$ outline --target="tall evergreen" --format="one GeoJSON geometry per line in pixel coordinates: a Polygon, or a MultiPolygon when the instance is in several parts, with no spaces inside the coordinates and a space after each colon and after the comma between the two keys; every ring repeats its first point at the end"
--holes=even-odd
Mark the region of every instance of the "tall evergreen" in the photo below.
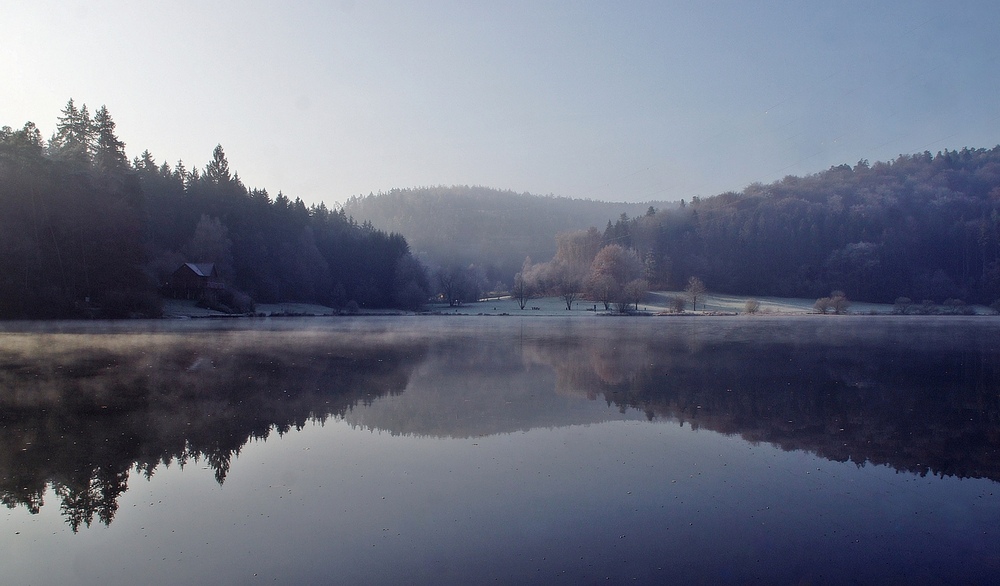
{"type": "Polygon", "coordinates": [[[58,120],[56,133],[50,143],[50,149],[56,158],[81,166],[89,164],[93,153],[94,131],[94,125],[91,119],[86,104],[78,109],[75,104],[73,99],[69,99],[58,120]]]}
{"type": "Polygon", "coordinates": [[[106,106],[102,105],[95,114],[93,122],[93,131],[95,135],[94,165],[99,173],[117,173],[128,169],[128,161],[124,149],[125,144],[115,134],[115,124],[106,106]]]}
{"type": "Polygon", "coordinates": [[[213,151],[213,159],[207,164],[203,178],[214,185],[227,185],[232,179],[230,173],[228,161],[221,144],[218,144],[213,151]]]}

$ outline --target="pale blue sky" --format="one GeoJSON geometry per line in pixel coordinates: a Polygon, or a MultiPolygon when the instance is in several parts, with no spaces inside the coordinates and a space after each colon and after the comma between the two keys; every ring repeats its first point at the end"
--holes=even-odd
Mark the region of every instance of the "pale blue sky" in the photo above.
{"type": "Polygon", "coordinates": [[[148,148],[157,160],[203,167],[219,142],[246,184],[313,202],[338,203],[351,196],[399,187],[466,184],[593,199],[640,201],[705,196],[864,159],[885,161],[903,153],[1000,144],[1000,7],[998,2],[801,2],[479,2],[216,2],[179,0],[169,3],[100,1],[0,0],[4,29],[0,45],[0,124],[18,127],[30,119],[48,136],[69,97],[94,109],[105,103],[116,121],[130,159],[148,148]]]}

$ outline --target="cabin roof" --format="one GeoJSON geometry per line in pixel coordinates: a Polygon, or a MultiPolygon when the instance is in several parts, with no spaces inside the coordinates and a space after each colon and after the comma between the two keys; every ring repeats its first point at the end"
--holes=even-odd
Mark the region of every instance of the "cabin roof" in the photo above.
{"type": "Polygon", "coordinates": [[[207,277],[211,277],[215,271],[214,263],[185,263],[185,266],[194,272],[198,276],[207,277]]]}

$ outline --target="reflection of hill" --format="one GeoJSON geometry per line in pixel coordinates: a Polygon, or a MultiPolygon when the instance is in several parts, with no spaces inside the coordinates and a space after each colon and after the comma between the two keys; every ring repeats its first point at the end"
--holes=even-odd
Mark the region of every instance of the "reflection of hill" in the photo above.
{"type": "Polygon", "coordinates": [[[460,338],[443,342],[430,351],[427,359],[412,375],[405,393],[391,397],[383,396],[363,408],[355,409],[343,417],[352,425],[385,431],[395,435],[415,435],[458,438],[527,431],[531,429],[593,423],[622,418],[604,407],[576,396],[553,393],[556,382],[553,371],[548,365],[538,366],[529,354],[531,346],[522,347],[506,338],[483,335],[474,339],[460,338]]]}
{"type": "Polygon", "coordinates": [[[436,344],[428,359],[413,375],[406,394],[384,397],[345,416],[352,424],[403,434],[462,437],[609,420],[621,416],[603,406],[614,406],[622,414],[644,413],[648,419],[667,418],[756,442],[767,442],[788,450],[807,450],[830,460],[882,464],[907,472],[1000,479],[1000,366],[1000,355],[993,348],[996,326],[989,320],[833,318],[614,320],[582,321],[526,320],[515,328],[491,327],[480,334],[466,332],[436,344]]]}
{"type": "Polygon", "coordinates": [[[1000,355],[993,348],[994,330],[970,322],[937,330],[934,323],[872,321],[819,329],[808,322],[790,326],[793,321],[756,332],[731,329],[720,334],[688,327],[656,337],[614,336],[577,345],[567,356],[565,348],[547,357],[558,373],[559,387],[592,397],[601,396],[612,405],[643,410],[649,418],[666,417],[727,434],[737,434],[750,441],[764,441],[788,450],[808,450],[827,459],[888,465],[900,471],[1000,480],[1000,355]]]}
{"type": "Polygon", "coordinates": [[[332,331],[200,331],[193,333],[0,335],[0,502],[37,511],[51,486],[71,527],[112,520],[133,469],[149,476],[170,462],[205,461],[223,482],[233,457],[249,441],[338,415],[352,424],[399,434],[465,437],[628,418],[670,418],[699,427],[842,461],[885,464],[904,471],[1000,480],[1000,363],[993,320],[818,318],[573,319],[415,318],[410,320],[345,322],[364,329],[332,331]]]}
{"type": "Polygon", "coordinates": [[[425,346],[416,343],[393,341],[381,336],[337,336],[314,332],[199,332],[195,334],[124,334],[108,335],[52,334],[39,336],[3,335],[0,339],[0,500],[9,507],[23,505],[37,513],[50,483],[73,530],[97,518],[110,524],[133,468],[150,477],[160,464],[203,460],[214,469],[219,483],[224,481],[232,459],[250,439],[266,438],[273,430],[281,434],[312,419],[323,420],[383,394],[401,392],[414,365],[424,358],[425,346]]]}

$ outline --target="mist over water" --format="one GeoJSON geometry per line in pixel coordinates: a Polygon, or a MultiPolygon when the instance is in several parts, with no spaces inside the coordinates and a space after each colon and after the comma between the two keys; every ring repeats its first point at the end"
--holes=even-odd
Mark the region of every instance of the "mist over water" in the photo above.
{"type": "Polygon", "coordinates": [[[603,319],[434,317],[22,324],[7,322],[0,336],[0,500],[0,564],[15,583],[132,583],[139,574],[146,583],[347,582],[467,583],[471,582],[712,581],[981,581],[999,568],[991,550],[999,517],[997,446],[1000,442],[1000,323],[988,318],[843,317],[603,319]]]}

